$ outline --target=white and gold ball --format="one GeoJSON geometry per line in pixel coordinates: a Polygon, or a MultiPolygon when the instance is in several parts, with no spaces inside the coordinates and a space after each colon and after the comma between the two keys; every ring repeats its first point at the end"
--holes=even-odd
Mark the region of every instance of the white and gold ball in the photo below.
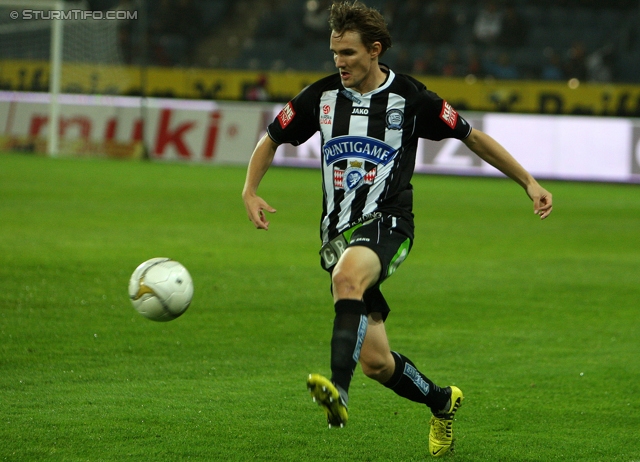
{"type": "Polygon", "coordinates": [[[145,261],[136,268],[129,281],[129,296],[134,307],[141,315],[151,320],[163,322],[175,319],[183,314],[191,303],[194,291],[193,281],[187,269],[180,263],[169,258],[157,257],[145,261]]]}

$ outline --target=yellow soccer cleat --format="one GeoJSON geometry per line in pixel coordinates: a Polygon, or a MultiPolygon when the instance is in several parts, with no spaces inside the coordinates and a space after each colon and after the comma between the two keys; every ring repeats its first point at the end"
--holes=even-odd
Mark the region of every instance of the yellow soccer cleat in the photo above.
{"type": "Polygon", "coordinates": [[[326,414],[329,428],[335,427],[340,428],[345,426],[348,419],[348,415],[347,408],[336,386],[328,379],[318,374],[310,374],[307,380],[307,387],[312,395],[313,401],[322,407],[326,414]]]}
{"type": "Polygon", "coordinates": [[[464,398],[461,390],[454,386],[450,386],[451,392],[450,405],[449,409],[432,416],[430,421],[429,444],[429,448],[430,454],[434,457],[441,457],[451,450],[453,442],[452,426],[455,414],[461,405],[464,398]]]}

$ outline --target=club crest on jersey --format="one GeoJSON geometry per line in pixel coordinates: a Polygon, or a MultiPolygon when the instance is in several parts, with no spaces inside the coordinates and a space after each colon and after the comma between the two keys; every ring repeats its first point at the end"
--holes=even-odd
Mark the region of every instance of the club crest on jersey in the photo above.
{"type": "Polygon", "coordinates": [[[377,171],[375,167],[369,171],[365,170],[363,161],[353,160],[348,162],[347,168],[343,169],[335,165],[333,170],[334,176],[334,185],[335,189],[344,189],[346,192],[357,188],[364,184],[372,185],[375,179],[377,171]]]}
{"type": "Polygon", "coordinates": [[[325,163],[328,166],[342,160],[360,159],[371,162],[376,165],[385,165],[392,161],[397,154],[397,150],[382,141],[373,138],[347,135],[334,138],[323,145],[322,150],[325,163]]]}
{"type": "Polygon", "coordinates": [[[398,109],[392,109],[387,111],[385,119],[387,128],[391,130],[401,130],[404,122],[404,115],[402,111],[398,109]]]}

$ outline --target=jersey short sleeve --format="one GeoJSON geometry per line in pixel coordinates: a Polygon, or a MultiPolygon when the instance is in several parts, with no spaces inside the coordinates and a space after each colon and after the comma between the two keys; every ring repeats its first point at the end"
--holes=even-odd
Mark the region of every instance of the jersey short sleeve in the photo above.
{"type": "Polygon", "coordinates": [[[471,126],[448,102],[441,98],[434,92],[424,89],[420,94],[418,105],[416,109],[416,125],[417,133],[419,137],[437,141],[448,138],[464,139],[471,133],[471,126]]]}
{"type": "Polygon", "coordinates": [[[272,140],[278,144],[288,143],[297,146],[308,140],[315,132],[319,130],[319,126],[317,110],[318,106],[318,95],[312,85],[301,91],[296,97],[285,105],[272,123],[268,126],[267,131],[272,140]]]}

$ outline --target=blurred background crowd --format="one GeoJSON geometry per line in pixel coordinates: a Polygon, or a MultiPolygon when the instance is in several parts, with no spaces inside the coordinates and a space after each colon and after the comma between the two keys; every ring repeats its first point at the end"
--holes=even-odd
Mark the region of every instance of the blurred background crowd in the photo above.
{"type": "MultiPolygon", "coordinates": [[[[640,0],[376,0],[367,0],[366,4],[380,10],[387,19],[395,44],[381,60],[399,72],[426,75],[478,78],[556,80],[578,79],[582,81],[640,83],[640,0]]],[[[145,21],[128,21],[121,26],[120,43],[126,63],[148,65],[262,70],[333,71],[333,59],[329,49],[328,9],[333,0],[103,0],[90,0],[91,8],[96,10],[121,9],[146,11],[145,21]]]]}

